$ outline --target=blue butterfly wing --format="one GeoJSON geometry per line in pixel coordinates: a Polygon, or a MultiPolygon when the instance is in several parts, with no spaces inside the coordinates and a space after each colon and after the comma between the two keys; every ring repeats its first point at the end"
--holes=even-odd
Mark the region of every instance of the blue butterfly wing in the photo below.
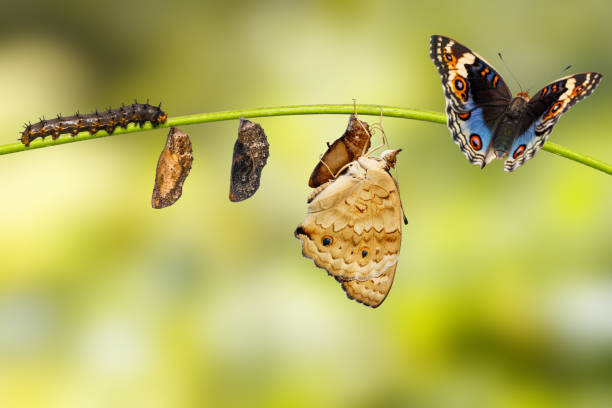
{"type": "Polygon", "coordinates": [[[468,48],[447,37],[433,35],[430,41],[430,56],[438,70],[441,78],[446,101],[447,125],[451,132],[454,140],[458,145],[469,161],[483,167],[496,157],[492,147],[493,133],[499,119],[505,111],[511,99],[510,91],[501,77],[489,63],[468,48]]]}
{"type": "Polygon", "coordinates": [[[483,119],[483,108],[479,107],[465,113],[459,113],[447,104],[446,110],[447,118],[447,124],[453,136],[453,140],[459,145],[460,149],[471,163],[479,165],[483,167],[495,157],[495,154],[490,155],[493,134],[483,119]]]}
{"type": "Polygon", "coordinates": [[[573,105],[590,95],[598,85],[602,77],[600,73],[589,72],[574,75],[559,79],[540,90],[528,103],[526,107],[526,112],[520,124],[519,136],[513,142],[508,152],[508,157],[504,165],[505,171],[510,172],[523,165],[525,161],[531,159],[544,144],[561,116],[573,105]]]}

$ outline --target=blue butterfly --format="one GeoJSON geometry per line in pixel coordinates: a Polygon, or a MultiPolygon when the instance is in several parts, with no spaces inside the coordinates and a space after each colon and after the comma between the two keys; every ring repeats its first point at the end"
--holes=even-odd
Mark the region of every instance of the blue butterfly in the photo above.
{"type": "Polygon", "coordinates": [[[495,158],[501,159],[507,156],[504,166],[505,171],[510,172],[516,169],[533,156],[542,147],[561,115],[576,103],[590,95],[598,85],[602,75],[594,72],[581,73],[559,79],[540,90],[530,99],[528,92],[520,92],[513,98],[505,82],[492,66],[477,54],[466,47],[447,37],[433,35],[430,41],[430,56],[436,66],[441,77],[446,100],[447,125],[451,132],[454,140],[471,163],[479,165],[483,168],[495,158]]]}

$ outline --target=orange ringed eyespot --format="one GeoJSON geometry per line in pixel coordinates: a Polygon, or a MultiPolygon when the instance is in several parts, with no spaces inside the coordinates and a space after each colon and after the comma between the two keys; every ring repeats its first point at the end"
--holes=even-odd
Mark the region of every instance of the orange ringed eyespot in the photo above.
{"type": "Polygon", "coordinates": [[[519,146],[515,150],[513,154],[513,158],[516,159],[522,155],[524,153],[526,146],[527,145],[523,144],[519,146]]]}
{"type": "Polygon", "coordinates": [[[471,147],[475,150],[477,151],[481,149],[482,147],[482,141],[479,135],[475,134],[472,134],[469,139],[471,147]]]}
{"type": "Polygon", "coordinates": [[[462,77],[458,77],[454,82],[454,87],[456,90],[461,91],[465,89],[465,82],[463,78],[462,77]]]}

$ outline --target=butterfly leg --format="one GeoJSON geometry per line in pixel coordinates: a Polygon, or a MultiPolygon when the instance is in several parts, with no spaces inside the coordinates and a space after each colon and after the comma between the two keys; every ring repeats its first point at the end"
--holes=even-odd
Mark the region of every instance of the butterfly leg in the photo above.
{"type": "MultiPolygon", "coordinates": [[[[320,162],[326,167],[330,174],[333,178],[336,178],[336,174],[335,176],[334,173],[328,165],[322,159],[324,155],[320,155],[320,162]]],[[[328,145],[329,147],[329,144],[328,145]]]]}
{"type": "Polygon", "coordinates": [[[377,124],[372,125],[372,127],[377,128],[381,131],[382,137],[382,143],[379,145],[375,147],[370,149],[364,156],[368,156],[386,145],[389,147],[388,141],[386,135],[386,134],[382,125],[383,111],[382,107],[379,106],[380,112],[380,116],[379,123],[377,124]]]}
{"type": "MultiPolygon", "coordinates": [[[[356,105],[356,99],[353,99],[353,103],[354,111],[353,115],[357,120],[357,121],[365,133],[371,136],[371,134],[365,127],[361,121],[359,120],[356,105]]],[[[362,148],[361,155],[359,156],[363,156],[366,154],[367,144],[364,144],[364,147],[362,148]]]]}
{"type": "Polygon", "coordinates": [[[371,155],[374,152],[378,150],[386,145],[388,146],[388,145],[385,133],[383,129],[381,128],[380,128],[382,135],[383,143],[372,148],[365,154],[363,156],[367,157],[371,155]]]}

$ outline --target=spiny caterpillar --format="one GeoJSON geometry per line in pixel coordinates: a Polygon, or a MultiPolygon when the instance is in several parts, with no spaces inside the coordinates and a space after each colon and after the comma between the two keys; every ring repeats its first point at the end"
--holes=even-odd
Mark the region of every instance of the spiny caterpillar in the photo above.
{"type": "Polygon", "coordinates": [[[63,117],[59,114],[57,118],[48,120],[43,119],[35,124],[28,124],[22,133],[20,141],[26,146],[29,146],[30,142],[39,137],[43,139],[50,135],[54,141],[62,134],[70,133],[74,136],[83,131],[89,131],[90,134],[95,134],[100,130],[104,130],[111,135],[117,126],[121,127],[125,129],[129,123],[136,123],[142,127],[148,120],[154,128],[166,122],[167,118],[167,114],[161,110],[161,102],[159,106],[154,106],[147,104],[139,104],[136,100],[134,104],[127,106],[122,105],[120,108],[88,114],[79,114],[78,111],[75,115],[63,117]]]}

